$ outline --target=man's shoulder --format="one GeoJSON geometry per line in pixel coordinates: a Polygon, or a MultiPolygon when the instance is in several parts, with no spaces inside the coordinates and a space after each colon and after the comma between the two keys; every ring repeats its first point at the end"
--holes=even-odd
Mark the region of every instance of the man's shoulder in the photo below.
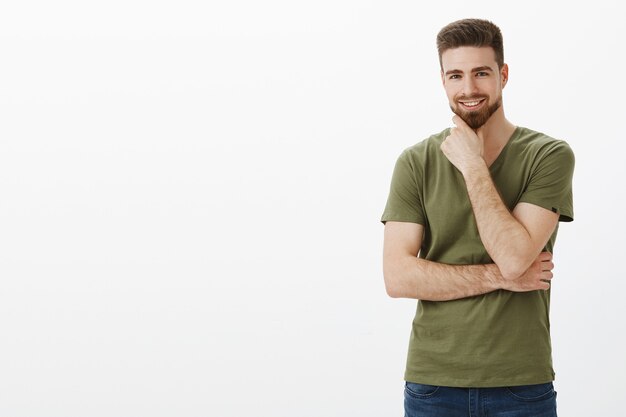
{"type": "Polygon", "coordinates": [[[519,132],[518,135],[518,139],[513,142],[529,150],[534,150],[537,152],[545,152],[562,151],[570,153],[572,152],[568,143],[563,139],[556,138],[539,131],[524,127],[518,127],[519,132]]]}
{"type": "Polygon", "coordinates": [[[433,134],[426,138],[403,150],[400,158],[407,158],[413,160],[426,157],[430,154],[440,152],[440,147],[445,138],[449,135],[450,128],[446,128],[440,132],[433,134]]]}

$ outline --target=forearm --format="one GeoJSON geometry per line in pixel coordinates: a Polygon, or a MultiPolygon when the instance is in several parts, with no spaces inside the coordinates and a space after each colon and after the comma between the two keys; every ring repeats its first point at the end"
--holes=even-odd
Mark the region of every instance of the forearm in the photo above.
{"type": "Polygon", "coordinates": [[[387,293],[393,298],[412,298],[433,301],[444,301],[458,299],[488,293],[504,287],[503,278],[496,264],[476,265],[451,265],[434,262],[415,257],[405,256],[395,260],[385,267],[384,274],[387,293]]]}
{"type": "Polygon", "coordinates": [[[504,204],[492,180],[486,164],[481,160],[464,170],[463,174],[479,232],[482,242],[492,259],[498,266],[504,277],[508,279],[515,278],[522,274],[529,266],[541,250],[535,248],[531,237],[525,227],[515,218],[504,204]]]}
{"type": "MultiPolygon", "coordinates": [[[[493,182],[484,158],[485,138],[480,128],[475,131],[468,126],[459,116],[455,115],[452,120],[456,125],[440,147],[442,151],[448,159],[463,175],[482,243],[492,259],[498,266],[505,279],[515,279],[525,272],[544,247],[554,230],[558,221],[558,214],[545,208],[536,205],[519,202],[511,213],[503,202],[493,182]]],[[[491,146],[492,151],[495,145],[492,139],[491,146]]]]}

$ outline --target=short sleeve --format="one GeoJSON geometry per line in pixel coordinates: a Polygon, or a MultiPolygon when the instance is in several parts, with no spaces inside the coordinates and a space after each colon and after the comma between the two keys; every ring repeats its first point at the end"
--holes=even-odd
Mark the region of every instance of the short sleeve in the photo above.
{"type": "Polygon", "coordinates": [[[388,199],[381,220],[382,222],[391,221],[410,222],[424,225],[426,224],[421,197],[422,193],[420,188],[421,180],[421,176],[418,171],[415,161],[411,160],[409,151],[405,151],[400,156],[397,161],[393,172],[388,199]]]}
{"type": "Polygon", "coordinates": [[[552,211],[559,214],[559,221],[568,222],[573,221],[573,202],[572,181],[575,162],[574,154],[568,144],[563,141],[558,141],[541,156],[530,177],[529,182],[521,197],[520,201],[536,205],[552,211]]]}

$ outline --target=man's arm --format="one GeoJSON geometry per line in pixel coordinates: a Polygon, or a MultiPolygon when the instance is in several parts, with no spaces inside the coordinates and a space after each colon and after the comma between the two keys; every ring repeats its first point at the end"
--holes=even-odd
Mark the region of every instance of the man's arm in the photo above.
{"type": "Polygon", "coordinates": [[[493,183],[486,165],[470,170],[464,175],[468,190],[469,197],[476,220],[481,239],[487,251],[499,268],[505,278],[513,279],[521,275],[528,267],[545,246],[556,227],[559,218],[558,214],[535,205],[521,202],[516,205],[512,213],[508,211],[501,199],[493,183]]]}
{"type": "Polygon", "coordinates": [[[482,138],[463,122],[464,121],[456,115],[453,120],[457,126],[442,145],[442,151],[463,175],[481,239],[487,251],[498,267],[505,279],[515,279],[525,272],[533,262],[546,244],[554,231],[558,222],[558,214],[535,205],[527,203],[519,203],[511,213],[503,203],[490,175],[489,170],[482,156],[483,149],[482,138]]]}
{"type": "Polygon", "coordinates": [[[388,221],[385,225],[383,259],[383,271],[386,289],[389,296],[396,298],[414,298],[433,301],[453,300],[486,293],[501,289],[518,292],[549,289],[553,270],[552,255],[546,252],[540,254],[526,271],[516,280],[505,280],[495,264],[479,265],[449,265],[425,260],[417,257],[423,238],[424,227],[420,224],[388,221]]]}

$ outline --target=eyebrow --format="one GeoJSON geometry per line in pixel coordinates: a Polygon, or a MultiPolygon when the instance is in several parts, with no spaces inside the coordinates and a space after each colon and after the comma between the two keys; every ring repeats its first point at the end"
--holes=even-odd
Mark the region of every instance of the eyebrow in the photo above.
{"type": "MultiPolygon", "coordinates": [[[[491,67],[487,66],[482,66],[473,68],[470,72],[477,72],[489,70],[488,71],[494,72],[494,71],[491,67]]],[[[461,74],[464,72],[463,71],[456,69],[452,70],[446,71],[445,75],[454,74],[461,74]]]]}

